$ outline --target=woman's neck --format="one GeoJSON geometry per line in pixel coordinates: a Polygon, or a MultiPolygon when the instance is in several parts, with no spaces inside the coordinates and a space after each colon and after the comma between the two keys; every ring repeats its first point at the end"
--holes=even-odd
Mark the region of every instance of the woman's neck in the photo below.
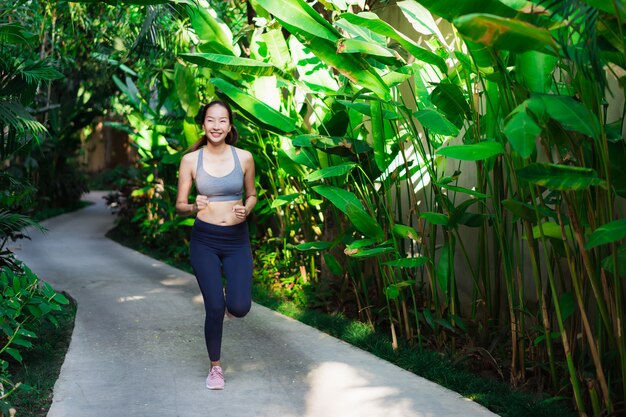
{"type": "Polygon", "coordinates": [[[204,147],[206,152],[216,155],[220,155],[226,152],[228,149],[230,145],[229,145],[224,142],[218,143],[214,143],[208,142],[204,147]]]}

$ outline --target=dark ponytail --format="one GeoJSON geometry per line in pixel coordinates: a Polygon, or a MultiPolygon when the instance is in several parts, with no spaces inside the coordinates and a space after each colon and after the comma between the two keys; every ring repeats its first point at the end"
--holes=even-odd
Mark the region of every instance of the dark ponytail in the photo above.
{"type": "MultiPolygon", "coordinates": [[[[229,117],[229,122],[231,126],[231,129],[224,141],[229,145],[234,146],[237,142],[239,136],[236,128],[233,122],[233,114],[232,110],[230,106],[227,102],[220,100],[214,100],[204,106],[199,114],[200,118],[197,122],[202,126],[204,122],[208,109],[209,109],[215,105],[219,105],[223,107],[227,110],[229,117]]],[[[191,146],[190,151],[194,151],[199,149],[203,146],[207,144],[207,138],[205,133],[198,141],[191,146]]]]}

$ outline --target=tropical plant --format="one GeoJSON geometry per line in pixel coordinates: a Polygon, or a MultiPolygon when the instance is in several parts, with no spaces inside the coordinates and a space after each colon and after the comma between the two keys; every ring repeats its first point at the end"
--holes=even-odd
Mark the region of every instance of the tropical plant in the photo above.
{"type": "Polygon", "coordinates": [[[311,6],[303,0],[258,0],[249,4],[247,24],[230,29],[205,5],[186,4],[178,9],[188,44],[177,46],[179,62],[165,62],[160,79],[127,71],[128,78],[116,81],[131,105],[127,121],[151,172],[138,194],[151,200],[137,215],[153,238],[179,224],[172,211],[171,183],[180,153],[199,133],[192,120],[201,103],[217,95],[236,107],[243,145],[255,154],[261,200],[255,212],[257,236],[280,244],[282,259],[305,259],[301,281],[316,294],[309,300],[330,310],[346,312],[389,330],[394,346],[401,337],[420,346],[430,344],[463,355],[482,353],[501,359],[510,381],[570,393],[580,414],[622,413],[626,391],[626,345],[624,341],[624,219],[624,110],[608,105],[612,96],[623,96],[624,65],[623,2],[545,1],[400,1],[393,5],[330,1],[311,6]],[[382,17],[393,11],[410,25],[394,27],[382,17]]]}
{"type": "Polygon", "coordinates": [[[19,382],[13,381],[11,374],[12,364],[22,361],[22,350],[31,348],[37,336],[32,330],[35,321],[46,319],[56,324],[54,312],[61,310],[61,306],[69,303],[68,299],[62,294],[55,292],[49,284],[41,281],[29,268],[21,264],[17,271],[4,266],[0,267],[0,309],[2,313],[0,317],[0,325],[2,332],[0,339],[0,415],[4,415],[10,411],[10,397],[16,390],[28,388],[19,382]]]}
{"type": "Polygon", "coordinates": [[[623,129],[623,111],[610,121],[605,104],[608,68],[624,73],[621,4],[595,6],[582,2],[512,3],[401,1],[396,6],[423,40],[402,33],[371,12],[352,13],[345,2],[327,2],[327,12],[335,14],[331,23],[303,1],[258,0],[256,30],[250,33],[250,54],[247,58],[219,48],[180,55],[186,61],[211,71],[211,84],[260,130],[257,149],[274,149],[279,158],[274,166],[287,173],[282,187],[267,188],[272,207],[280,210],[282,230],[301,230],[299,249],[322,254],[324,277],[338,288],[352,286],[362,317],[379,323],[378,308],[384,311],[391,334],[422,342],[424,332],[436,334],[435,341],[454,350],[459,336],[473,332],[487,346],[501,331],[495,323],[507,323],[510,343],[496,355],[511,355],[510,380],[515,384],[548,378],[555,392],[564,389],[564,373],[580,414],[621,411],[626,378],[622,317],[624,289],[620,281],[625,230],[619,205],[624,190],[615,168],[624,157],[624,143],[620,133],[623,129]],[[434,14],[454,24],[447,38],[435,24],[434,14]],[[305,206],[308,217],[290,215],[286,208],[300,210],[305,206]],[[327,200],[318,212],[316,194],[327,200]],[[290,33],[286,40],[278,27],[290,33]]]}

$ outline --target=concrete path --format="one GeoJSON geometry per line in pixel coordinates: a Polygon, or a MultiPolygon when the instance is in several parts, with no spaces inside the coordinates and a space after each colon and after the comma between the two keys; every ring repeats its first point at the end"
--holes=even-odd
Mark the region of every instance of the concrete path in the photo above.
{"type": "Polygon", "coordinates": [[[13,250],[32,270],[59,290],[65,290],[78,301],[75,327],[69,351],[54,390],[54,399],[48,417],[194,417],[198,416],[319,417],[463,417],[496,416],[484,408],[452,392],[305,325],[256,304],[244,319],[226,319],[222,357],[226,380],[225,391],[208,391],[203,384],[209,368],[204,344],[202,299],[193,276],[126,248],[103,236],[113,225],[114,217],[105,206],[102,193],[92,193],[85,197],[96,204],[79,211],[54,218],[42,223],[50,230],[44,235],[32,231],[32,241],[21,240],[13,250]]]}

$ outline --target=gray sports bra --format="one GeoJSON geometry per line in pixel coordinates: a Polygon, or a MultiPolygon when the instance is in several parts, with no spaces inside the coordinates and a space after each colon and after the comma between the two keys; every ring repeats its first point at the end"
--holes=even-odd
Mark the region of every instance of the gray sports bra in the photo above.
{"type": "Polygon", "coordinates": [[[199,150],[195,182],[199,194],[208,196],[209,201],[230,201],[242,199],[243,189],[243,181],[244,177],[240,162],[234,146],[230,146],[233,154],[234,162],[234,168],[230,173],[224,176],[218,177],[213,176],[204,170],[203,165],[203,147],[199,150]]]}

